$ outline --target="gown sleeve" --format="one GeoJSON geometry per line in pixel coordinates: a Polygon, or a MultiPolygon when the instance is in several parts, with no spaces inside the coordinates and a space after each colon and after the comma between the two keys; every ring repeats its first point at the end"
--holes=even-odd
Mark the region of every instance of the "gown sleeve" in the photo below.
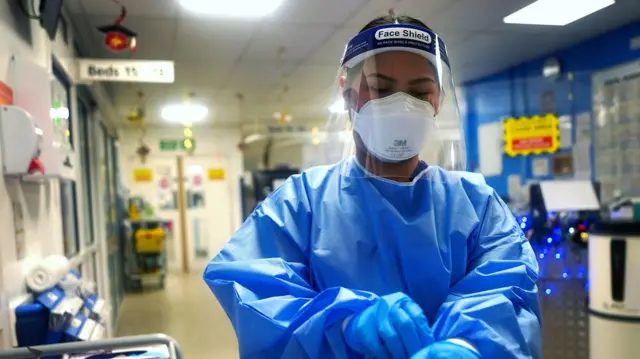
{"type": "Polygon", "coordinates": [[[309,200],[305,191],[304,177],[293,176],[261,203],[215,258],[210,261],[203,275],[204,280],[215,295],[231,321],[237,336],[241,358],[345,358],[353,356],[345,344],[342,334],[342,323],[349,315],[360,312],[377,299],[372,293],[342,288],[330,288],[320,291],[314,289],[308,261],[310,230],[312,223],[309,200]]]}
{"type": "Polygon", "coordinates": [[[434,324],[434,332],[438,340],[462,339],[474,346],[483,358],[520,359],[541,358],[540,315],[536,282],[538,278],[538,267],[534,252],[508,208],[494,191],[488,200],[480,223],[468,243],[469,251],[467,273],[462,279],[453,285],[446,300],[440,308],[434,324]]]}

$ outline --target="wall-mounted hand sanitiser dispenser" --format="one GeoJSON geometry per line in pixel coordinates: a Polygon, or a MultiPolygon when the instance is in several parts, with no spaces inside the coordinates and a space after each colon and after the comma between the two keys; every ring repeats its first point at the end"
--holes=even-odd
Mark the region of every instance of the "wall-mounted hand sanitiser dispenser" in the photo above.
{"type": "Polygon", "coordinates": [[[33,119],[27,112],[20,108],[15,106],[0,106],[0,143],[2,147],[2,162],[5,175],[46,175],[46,169],[39,158],[41,152],[42,138],[43,133],[41,129],[37,127],[33,119]]]}

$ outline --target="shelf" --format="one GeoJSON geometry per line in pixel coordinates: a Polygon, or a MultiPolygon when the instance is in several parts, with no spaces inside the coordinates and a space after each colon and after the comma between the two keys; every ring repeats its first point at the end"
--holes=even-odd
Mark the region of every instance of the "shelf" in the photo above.
{"type": "Polygon", "coordinates": [[[4,174],[5,178],[12,178],[20,180],[21,182],[30,183],[47,183],[51,180],[56,180],[54,179],[65,181],[75,182],[76,180],[63,177],[59,175],[35,174],[4,174]]]}

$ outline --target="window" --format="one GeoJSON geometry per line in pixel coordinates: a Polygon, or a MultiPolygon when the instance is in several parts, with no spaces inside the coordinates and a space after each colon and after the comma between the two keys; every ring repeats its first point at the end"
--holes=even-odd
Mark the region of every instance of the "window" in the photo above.
{"type": "MultiPolygon", "coordinates": [[[[98,283],[98,268],[97,263],[98,259],[97,257],[97,253],[94,252],[91,256],[92,268],[92,278],[89,279],[92,281],[97,285],[98,283]]],[[[102,297],[104,294],[100,293],[102,297]]]]}
{"type": "MultiPolygon", "coordinates": [[[[71,126],[69,106],[70,101],[69,96],[69,84],[65,76],[61,71],[54,59],[54,78],[52,82],[52,111],[55,115],[51,117],[54,124],[54,138],[57,139],[61,147],[73,148],[73,143],[71,133],[72,129],[71,126]]],[[[79,243],[76,201],[77,192],[75,183],[70,181],[60,180],[60,204],[62,221],[64,252],[66,256],[71,257],[79,252],[79,243]]]]}
{"type": "Polygon", "coordinates": [[[77,222],[77,213],[75,204],[76,198],[76,186],[74,182],[65,181],[61,181],[60,186],[60,201],[62,217],[63,236],[64,246],[64,252],[67,257],[71,257],[78,253],[79,249],[78,231],[77,222]]]}
{"type": "Polygon", "coordinates": [[[79,98],[78,101],[78,113],[79,117],[78,121],[80,134],[80,142],[78,147],[80,159],[80,164],[82,171],[82,180],[84,184],[83,203],[87,213],[84,217],[88,235],[84,242],[89,245],[95,243],[95,232],[93,220],[93,200],[91,183],[91,155],[89,143],[91,138],[89,122],[90,120],[89,114],[90,114],[89,106],[79,98]]]}

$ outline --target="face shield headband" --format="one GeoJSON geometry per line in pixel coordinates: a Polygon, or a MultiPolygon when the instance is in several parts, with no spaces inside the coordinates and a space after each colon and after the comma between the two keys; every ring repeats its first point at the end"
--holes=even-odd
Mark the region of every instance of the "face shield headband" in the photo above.
{"type": "Polygon", "coordinates": [[[403,51],[415,53],[428,59],[436,68],[436,73],[438,77],[438,82],[441,86],[446,79],[443,78],[444,74],[450,74],[450,64],[444,41],[435,33],[427,29],[411,25],[403,24],[390,24],[373,28],[365,31],[357,35],[349,41],[345,50],[341,63],[342,67],[348,69],[353,67],[360,63],[369,57],[382,53],[390,51],[403,51]]]}

